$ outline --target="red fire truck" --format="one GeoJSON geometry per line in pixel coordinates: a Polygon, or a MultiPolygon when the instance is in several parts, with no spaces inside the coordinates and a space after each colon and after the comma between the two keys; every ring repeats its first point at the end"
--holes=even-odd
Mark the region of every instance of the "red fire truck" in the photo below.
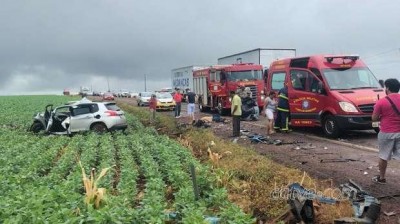
{"type": "Polygon", "coordinates": [[[374,128],[371,119],[374,105],[379,97],[384,97],[385,93],[375,76],[361,60],[358,56],[348,55],[319,55],[314,56],[291,58],[276,61],[272,63],[269,69],[266,80],[266,87],[267,91],[279,91],[287,82],[291,122],[291,126],[296,127],[321,127],[326,135],[330,137],[338,137],[343,130],[351,130],[374,129],[379,132],[379,128],[374,128]]]}
{"type": "Polygon", "coordinates": [[[237,91],[242,86],[250,88],[252,98],[256,101],[259,107],[263,107],[264,95],[264,90],[263,69],[262,65],[248,64],[233,64],[231,65],[217,65],[208,67],[193,71],[193,88],[195,93],[199,96],[198,101],[200,110],[205,111],[209,109],[218,111],[222,115],[230,113],[230,109],[231,105],[230,100],[230,91],[237,91]]]}

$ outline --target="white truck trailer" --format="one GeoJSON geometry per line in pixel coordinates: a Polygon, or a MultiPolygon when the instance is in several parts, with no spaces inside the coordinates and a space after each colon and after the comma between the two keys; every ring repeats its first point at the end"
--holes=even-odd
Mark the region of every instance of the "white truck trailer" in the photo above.
{"type": "Polygon", "coordinates": [[[291,57],[296,57],[296,49],[282,49],[262,48],[258,48],[251,50],[247,51],[238,53],[224,57],[218,58],[218,64],[221,65],[229,64],[244,63],[250,63],[263,65],[264,70],[268,68],[273,61],[280,59],[291,57]]]}
{"type": "Polygon", "coordinates": [[[189,66],[173,69],[172,68],[171,75],[172,87],[173,89],[178,88],[180,89],[182,93],[186,93],[186,89],[190,89],[193,90],[193,71],[203,68],[205,67],[203,66],[197,66],[191,65],[193,66],[189,66]]]}

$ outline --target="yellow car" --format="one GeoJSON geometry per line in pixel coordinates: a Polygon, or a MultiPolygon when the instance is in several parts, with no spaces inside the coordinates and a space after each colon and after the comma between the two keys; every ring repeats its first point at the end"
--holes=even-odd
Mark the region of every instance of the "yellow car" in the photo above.
{"type": "Polygon", "coordinates": [[[174,110],[176,105],[175,101],[174,101],[172,96],[171,93],[167,92],[162,92],[164,93],[158,93],[156,94],[157,104],[156,109],[159,110],[174,110]]]}

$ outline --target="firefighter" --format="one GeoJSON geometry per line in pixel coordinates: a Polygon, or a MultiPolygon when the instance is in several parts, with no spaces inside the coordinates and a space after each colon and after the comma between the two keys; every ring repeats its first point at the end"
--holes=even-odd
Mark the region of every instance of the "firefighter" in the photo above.
{"type": "Polygon", "coordinates": [[[279,90],[278,95],[278,104],[276,109],[277,111],[277,115],[275,119],[274,129],[277,131],[289,132],[289,116],[290,114],[289,109],[288,92],[287,83],[285,83],[283,88],[279,90]]]}

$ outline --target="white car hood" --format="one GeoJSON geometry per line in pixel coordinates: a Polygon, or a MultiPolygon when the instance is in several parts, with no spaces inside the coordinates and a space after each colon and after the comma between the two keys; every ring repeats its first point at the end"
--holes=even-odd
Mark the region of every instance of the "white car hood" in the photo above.
{"type": "Polygon", "coordinates": [[[174,100],[171,98],[164,98],[162,99],[158,99],[160,102],[165,103],[171,102],[174,100]]]}

